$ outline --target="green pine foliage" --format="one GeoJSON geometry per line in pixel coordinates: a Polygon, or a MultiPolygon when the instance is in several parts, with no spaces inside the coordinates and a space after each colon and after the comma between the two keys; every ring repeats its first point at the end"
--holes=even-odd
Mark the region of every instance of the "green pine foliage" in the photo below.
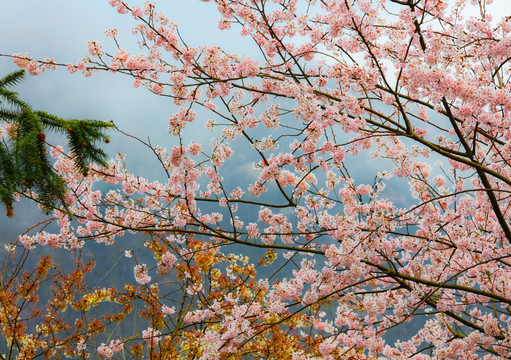
{"type": "Polygon", "coordinates": [[[38,199],[46,211],[56,208],[67,209],[64,199],[66,188],[64,181],[54,170],[48,154],[49,145],[45,140],[47,131],[65,134],[68,141],[68,147],[78,169],[85,175],[89,172],[88,164],[93,163],[105,165],[106,153],[96,145],[98,141],[109,141],[104,131],[112,126],[112,123],[95,120],[64,119],[43,111],[34,110],[26,103],[19,99],[17,93],[9,89],[21,82],[24,77],[24,70],[20,70],[11,73],[0,79],[0,124],[10,123],[12,132],[0,142],[0,202],[6,207],[8,217],[13,215],[14,194],[30,191],[37,193],[38,199]]]}

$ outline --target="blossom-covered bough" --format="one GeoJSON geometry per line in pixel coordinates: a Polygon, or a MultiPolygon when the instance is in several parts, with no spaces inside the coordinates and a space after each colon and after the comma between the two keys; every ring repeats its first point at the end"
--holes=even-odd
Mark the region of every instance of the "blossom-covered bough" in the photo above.
{"type": "MultiPolygon", "coordinates": [[[[156,181],[128,173],[121,157],[91,171],[85,178],[59,147],[54,148],[55,168],[68,186],[67,200],[72,217],[56,208],[53,215],[61,228],[58,234],[26,232],[16,244],[29,249],[39,244],[78,252],[89,240],[121,247],[125,233],[146,234],[145,246],[153,254],[151,262],[133,256],[135,282],[120,288],[86,288],[82,276],[92,265],[80,262],[61,286],[60,301],[37,314],[43,321],[33,330],[22,329],[15,309],[22,305],[13,290],[17,285],[32,295],[34,287],[11,280],[2,282],[2,309],[0,321],[13,353],[84,357],[89,353],[118,358],[205,359],[456,359],[499,359],[511,357],[511,231],[510,227],[511,153],[511,16],[492,19],[491,1],[395,0],[213,0],[221,16],[219,26],[233,36],[238,32],[261,50],[258,59],[228,53],[215,46],[192,47],[183,42],[175,26],[150,3],[140,7],[117,0],[109,1],[118,11],[134,18],[141,48],[136,54],[120,46],[115,28],[106,32],[114,40],[111,52],[95,41],[89,43],[90,55],[76,65],[30,59],[28,55],[12,55],[14,61],[34,74],[59,65],[89,75],[104,69],[132,76],[136,87],[142,86],[180,106],[169,120],[170,141],[166,149],[146,144],[160,162],[167,180],[156,181]],[[107,333],[121,323],[139,302],[148,325],[142,332],[99,343],[100,333],[107,333]],[[75,324],[62,326],[47,314],[65,311],[67,306],[82,314],[75,324]],[[189,131],[199,123],[211,131],[210,143],[191,142],[189,131]],[[181,290],[170,295],[161,290],[169,278],[181,290]],[[93,309],[107,302],[115,309],[100,317],[93,309]],[[97,187],[104,182],[113,188],[102,193],[97,187]],[[396,333],[407,335],[396,342],[396,333]]],[[[50,261],[45,257],[37,270],[25,276],[36,282],[50,274],[50,261]]]]}

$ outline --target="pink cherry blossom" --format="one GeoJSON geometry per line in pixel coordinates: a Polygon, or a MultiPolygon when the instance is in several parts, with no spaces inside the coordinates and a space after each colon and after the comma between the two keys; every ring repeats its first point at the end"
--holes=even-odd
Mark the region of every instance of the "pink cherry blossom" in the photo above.
{"type": "MultiPolygon", "coordinates": [[[[218,27],[230,36],[240,36],[260,54],[256,57],[230,52],[218,46],[194,46],[151,2],[140,8],[118,0],[110,1],[115,10],[134,22],[132,34],[140,40],[141,50],[121,47],[119,30],[107,30],[111,43],[88,42],[88,55],[74,64],[13,54],[14,62],[34,75],[60,67],[89,76],[102,69],[131,77],[133,85],[175,105],[167,120],[170,137],[164,148],[145,141],[145,135],[135,134],[160,165],[164,180],[130,172],[123,154],[103,166],[93,165],[86,177],[75,166],[72,153],[59,146],[50,149],[54,169],[66,183],[65,208],[48,215],[58,228],[57,232],[43,222],[19,236],[14,250],[49,247],[85,251],[90,240],[129,255],[141,293],[129,300],[133,284],[117,290],[122,306],[144,299],[146,308],[141,312],[151,327],[142,331],[141,344],[162,352],[171,344],[203,359],[254,357],[264,354],[297,360],[346,358],[493,359],[510,357],[511,239],[509,193],[511,189],[511,101],[509,75],[511,70],[511,18],[500,17],[489,1],[354,1],[275,0],[270,2],[210,0],[219,14],[218,27]],[[136,234],[141,246],[126,253],[123,234],[136,234]],[[389,341],[388,335],[397,328],[403,336],[398,342],[389,341]],[[263,346],[279,341],[272,349],[263,346]],[[148,273],[157,269],[153,280],[148,273]]],[[[124,348],[124,340],[97,347],[97,355],[109,358],[124,348]]],[[[6,143],[20,135],[17,127],[6,123],[0,134],[6,143]]],[[[85,308],[95,302],[115,300],[98,290],[94,299],[69,304],[85,308]]],[[[16,194],[36,201],[41,193],[16,194]]]]}

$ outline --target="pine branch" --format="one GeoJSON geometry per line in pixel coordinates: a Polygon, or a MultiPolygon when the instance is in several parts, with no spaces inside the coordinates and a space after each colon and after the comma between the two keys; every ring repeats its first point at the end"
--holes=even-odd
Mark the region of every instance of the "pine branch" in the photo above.
{"type": "Polygon", "coordinates": [[[107,154],[95,144],[99,141],[109,141],[104,131],[112,127],[112,123],[95,120],[65,119],[41,110],[34,111],[29,105],[18,98],[18,94],[4,88],[20,83],[24,76],[24,71],[17,71],[6,76],[0,80],[0,98],[15,109],[0,108],[0,121],[5,121],[11,124],[14,134],[3,141],[0,147],[0,202],[6,206],[8,216],[13,216],[14,194],[29,191],[33,191],[38,195],[38,199],[46,211],[56,208],[67,210],[67,206],[64,200],[66,189],[64,181],[54,170],[48,156],[47,145],[45,141],[47,130],[56,133],[66,134],[69,148],[74,157],[75,166],[86,176],[89,170],[89,163],[105,165],[107,154]]]}
{"type": "Polygon", "coordinates": [[[0,88],[2,88],[11,87],[21,83],[24,79],[25,75],[25,70],[21,69],[8,74],[2,78],[0,80],[0,88]]]}

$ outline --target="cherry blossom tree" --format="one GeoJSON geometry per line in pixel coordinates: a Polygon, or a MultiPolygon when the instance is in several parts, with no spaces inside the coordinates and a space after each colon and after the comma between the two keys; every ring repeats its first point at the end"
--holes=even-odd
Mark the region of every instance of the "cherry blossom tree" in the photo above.
{"type": "Polygon", "coordinates": [[[10,253],[11,271],[3,271],[0,322],[11,352],[2,358],[77,357],[180,359],[459,359],[499,359],[511,357],[511,231],[510,227],[511,155],[511,16],[493,19],[490,0],[210,0],[219,8],[219,28],[249,40],[260,52],[257,59],[227,52],[216,46],[191,47],[173,24],[150,3],[140,7],[118,0],[109,1],[118,12],[133,17],[141,49],[131,51],[122,47],[116,29],[107,30],[108,50],[96,40],[89,43],[89,55],[75,65],[34,59],[28,55],[12,54],[13,61],[33,74],[58,66],[89,76],[98,71],[111,71],[133,77],[133,83],[175,103],[179,108],[169,119],[170,145],[166,148],[144,142],[160,163],[166,180],[145,179],[127,171],[122,155],[103,166],[93,165],[85,177],[62,147],[53,148],[54,168],[67,185],[66,201],[69,212],[56,208],[52,217],[21,235],[10,253]],[[123,287],[90,287],[84,279],[94,266],[77,255],[91,241],[115,247],[133,261],[134,279],[123,287]],[[45,246],[69,249],[77,261],[67,275],[46,256],[32,271],[23,260],[31,248],[45,246]],[[109,336],[133,314],[147,325],[128,336],[109,336]],[[150,259],[123,247],[124,234],[140,234],[150,259]],[[197,143],[189,132],[197,122],[211,131],[210,143],[197,143]],[[55,288],[44,308],[38,308],[37,291],[47,283],[55,288]],[[58,233],[46,232],[43,227],[50,221],[58,222],[58,233]],[[61,320],[66,310],[78,314],[74,323],[61,320]]]}

